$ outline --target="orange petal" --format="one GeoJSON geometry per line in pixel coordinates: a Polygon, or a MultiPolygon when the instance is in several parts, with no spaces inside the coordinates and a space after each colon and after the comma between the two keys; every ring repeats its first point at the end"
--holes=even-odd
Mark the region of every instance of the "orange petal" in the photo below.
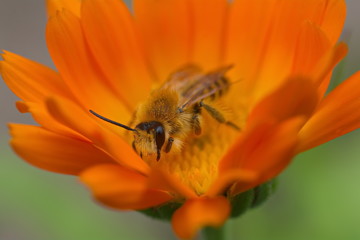
{"type": "Polygon", "coordinates": [[[76,175],[81,171],[93,165],[114,162],[113,159],[90,143],[67,137],[56,134],[36,126],[16,124],[9,124],[10,131],[13,138],[11,141],[11,145],[15,152],[25,160],[31,164],[43,169],[60,173],[76,175]]]}
{"type": "Polygon", "coordinates": [[[311,76],[314,76],[315,81],[319,86],[319,96],[323,96],[327,90],[331,75],[332,72],[335,67],[346,55],[348,51],[348,46],[344,43],[340,43],[334,47],[323,57],[320,60],[315,66],[312,72],[311,71],[311,76]]]}
{"type": "Polygon", "coordinates": [[[149,94],[151,87],[152,80],[146,65],[145,57],[138,40],[138,37],[135,31],[132,18],[124,2],[117,0],[84,0],[82,4],[81,21],[87,41],[93,54],[96,58],[97,62],[110,82],[114,89],[116,89],[124,101],[134,109],[137,104],[149,94]]]}
{"type": "Polygon", "coordinates": [[[243,170],[237,169],[229,169],[229,170],[222,172],[221,173],[211,186],[210,186],[208,190],[205,194],[206,196],[213,197],[224,194],[233,184],[239,181],[243,183],[250,183],[256,181],[258,177],[256,172],[252,171],[243,170]]]}
{"type": "MultiPolygon", "coordinates": [[[[242,84],[237,87],[233,93],[242,96],[247,96],[248,100],[244,104],[251,106],[264,96],[275,89],[282,84],[291,73],[295,51],[298,44],[298,37],[303,25],[307,20],[319,25],[321,29],[322,23],[327,24],[329,18],[337,15],[334,8],[323,8],[321,12],[318,7],[323,5],[324,0],[304,0],[284,1],[272,0],[268,1],[256,0],[252,1],[238,0],[234,2],[230,15],[228,43],[226,62],[236,64],[232,75],[233,78],[242,80],[242,84]],[[327,11],[334,11],[331,13],[327,11]]],[[[338,32],[341,30],[341,26],[337,23],[332,30],[329,24],[323,31],[327,37],[327,31],[338,32]]],[[[344,20],[340,19],[337,21],[341,22],[344,20]]]]}
{"type": "Polygon", "coordinates": [[[163,81],[168,77],[170,73],[182,66],[190,63],[194,63],[201,66],[206,70],[214,69],[220,65],[223,58],[226,26],[229,3],[225,0],[214,0],[210,1],[204,0],[193,1],[187,0],[164,0],[160,1],[146,0],[135,0],[134,5],[136,20],[143,37],[149,58],[152,64],[157,71],[159,80],[163,81]],[[152,8],[152,12],[147,10],[152,8]]]}
{"type": "Polygon", "coordinates": [[[229,4],[226,0],[198,0],[189,2],[191,15],[192,47],[191,62],[195,63],[207,70],[212,70],[219,67],[224,56],[225,33],[226,31],[227,19],[229,4]]]}
{"type": "Polygon", "coordinates": [[[265,39],[267,38],[268,30],[272,23],[271,21],[274,9],[273,1],[266,1],[256,0],[252,1],[240,0],[235,0],[230,9],[229,16],[228,35],[226,39],[227,41],[226,58],[227,62],[235,64],[234,75],[235,79],[243,79],[244,81],[250,78],[253,72],[258,68],[257,64],[262,56],[264,48],[263,46],[266,42],[265,39]]]}
{"type": "Polygon", "coordinates": [[[25,101],[29,101],[38,102],[43,101],[44,98],[50,95],[59,95],[64,97],[71,98],[71,95],[68,89],[58,74],[54,71],[47,67],[35,62],[5,50],[3,56],[4,61],[0,61],[0,71],[3,78],[10,89],[20,98],[25,101]]]}
{"type": "Polygon", "coordinates": [[[55,16],[49,19],[46,34],[49,51],[55,64],[64,80],[71,90],[74,95],[86,110],[91,109],[104,114],[109,117],[114,117],[119,121],[124,122],[128,122],[132,113],[116,95],[111,85],[107,82],[98,66],[94,61],[94,57],[90,53],[87,47],[86,39],[84,39],[82,27],[78,18],[68,11],[62,11],[55,16]]]}
{"type": "Polygon", "coordinates": [[[321,28],[310,21],[306,21],[302,27],[298,38],[297,43],[295,50],[293,65],[292,74],[305,74],[311,72],[313,69],[315,64],[330,50],[332,46],[328,38],[321,28]]]}
{"type": "Polygon", "coordinates": [[[181,198],[196,198],[197,196],[195,192],[186,185],[180,182],[180,180],[174,176],[167,173],[158,169],[152,169],[152,170],[149,177],[149,186],[153,188],[156,188],[165,190],[179,196],[181,198]]]}
{"type": "Polygon", "coordinates": [[[310,149],[354,130],[360,127],[360,72],[358,72],[341,84],[334,90],[325,97],[314,114],[304,126],[300,132],[300,137],[301,141],[297,151],[301,152],[310,149]]]}
{"type": "Polygon", "coordinates": [[[230,205],[228,201],[225,197],[217,197],[215,198],[199,198],[187,200],[182,207],[177,210],[174,214],[172,218],[172,225],[174,230],[178,237],[182,239],[192,239],[199,230],[204,227],[208,226],[215,227],[219,227],[223,225],[229,216],[230,212],[230,205]]]}
{"type": "Polygon", "coordinates": [[[72,12],[74,15],[79,16],[80,16],[80,10],[81,0],[46,0],[47,13],[48,17],[54,16],[59,11],[63,11],[61,10],[65,9],[72,12]]]}
{"type": "Polygon", "coordinates": [[[254,108],[250,114],[247,121],[249,125],[250,124],[267,119],[273,119],[278,121],[282,121],[290,118],[296,116],[303,116],[308,117],[314,110],[318,102],[317,90],[317,86],[309,79],[301,77],[294,77],[288,79],[286,83],[274,92],[260,101],[254,108]]]}
{"type": "Polygon", "coordinates": [[[343,27],[346,17],[346,5],[344,0],[326,0],[324,1],[320,1],[315,9],[314,18],[313,16],[313,21],[320,26],[326,34],[332,45],[336,43],[342,32],[343,27]]]}
{"type": "Polygon", "coordinates": [[[52,117],[49,113],[46,107],[44,102],[39,103],[27,102],[17,102],[16,105],[17,109],[22,113],[31,113],[35,121],[41,125],[44,128],[52,132],[72,138],[75,138],[84,141],[89,141],[87,138],[70,128],[62,124],[52,117]]]}
{"type": "Polygon", "coordinates": [[[146,51],[148,56],[148,60],[156,71],[157,78],[161,81],[165,81],[171,72],[190,62],[191,52],[191,47],[193,33],[190,27],[192,23],[190,8],[190,0],[134,0],[133,3],[136,23],[140,31],[146,51]]]}
{"type": "Polygon", "coordinates": [[[85,171],[80,176],[82,181],[89,186],[97,200],[98,200],[108,206],[119,209],[144,209],[162,204],[173,199],[170,195],[164,191],[153,189],[147,187],[147,178],[139,173],[114,164],[109,165],[102,165],[96,166],[85,171]]]}
{"type": "Polygon", "coordinates": [[[52,117],[64,125],[72,129],[91,140],[94,144],[105,151],[116,159],[120,163],[126,166],[144,173],[149,171],[148,165],[133,151],[132,147],[128,144],[118,135],[114,133],[116,131],[125,131],[122,129],[115,129],[113,133],[107,128],[109,124],[98,119],[93,116],[88,112],[86,112],[73,103],[64,99],[57,98],[47,99],[47,109],[52,117]],[[100,124],[96,124],[98,120],[100,124]],[[101,127],[105,125],[107,127],[101,127]]]}
{"type": "Polygon", "coordinates": [[[254,182],[242,182],[241,188],[237,189],[237,193],[248,189],[266,181],[274,177],[289,164],[290,161],[295,154],[295,149],[297,142],[297,135],[302,123],[304,122],[304,119],[300,117],[296,117],[280,123],[274,122],[265,122],[247,129],[232,146],[220,162],[219,169],[219,175],[225,174],[229,171],[233,171],[236,169],[253,172],[257,174],[258,176],[254,182]]]}

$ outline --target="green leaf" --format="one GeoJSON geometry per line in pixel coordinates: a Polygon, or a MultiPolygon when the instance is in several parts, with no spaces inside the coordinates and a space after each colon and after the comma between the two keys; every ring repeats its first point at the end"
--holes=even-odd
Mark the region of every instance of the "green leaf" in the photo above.
{"type": "MultiPolygon", "coordinates": [[[[269,196],[273,193],[276,187],[276,183],[275,179],[265,183],[247,191],[231,197],[229,199],[232,209],[231,216],[232,218],[237,217],[245,213],[248,209],[253,208],[258,206],[267,200],[269,196]]],[[[181,207],[182,203],[176,202],[170,202],[163,205],[156,207],[149,208],[144,210],[138,210],[142,213],[153,218],[159,219],[161,220],[170,221],[173,214],[177,209],[181,207]]]]}
{"type": "Polygon", "coordinates": [[[256,207],[260,205],[266,201],[269,197],[269,196],[273,194],[276,188],[276,180],[274,179],[267,182],[247,191],[234,196],[230,198],[230,202],[232,207],[231,218],[237,217],[241,215],[247,211],[248,209],[256,207]]]}
{"type": "Polygon", "coordinates": [[[276,189],[277,183],[276,179],[273,179],[259,186],[254,188],[254,198],[251,207],[253,208],[258,206],[265,202],[275,191],[276,189]]]}
{"type": "Polygon", "coordinates": [[[251,208],[253,202],[254,196],[254,191],[255,190],[251,189],[247,191],[234,196],[234,197],[231,198],[230,201],[232,208],[231,217],[237,217],[241,215],[247,211],[247,209],[251,208]]]}
{"type": "Polygon", "coordinates": [[[140,210],[138,211],[144,214],[153,218],[159,219],[161,220],[170,221],[173,214],[177,209],[181,207],[182,203],[174,202],[170,202],[168,203],[158,207],[149,208],[144,210],[140,210]]]}

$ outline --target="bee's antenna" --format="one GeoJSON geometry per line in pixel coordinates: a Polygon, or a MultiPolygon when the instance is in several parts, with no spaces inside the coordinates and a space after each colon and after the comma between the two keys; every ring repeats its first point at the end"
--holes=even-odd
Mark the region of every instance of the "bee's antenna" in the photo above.
{"type": "Polygon", "coordinates": [[[90,113],[103,120],[110,123],[121,127],[127,130],[132,131],[136,131],[138,130],[129,127],[120,123],[114,121],[104,117],[91,110],[89,110],[90,113]]]}

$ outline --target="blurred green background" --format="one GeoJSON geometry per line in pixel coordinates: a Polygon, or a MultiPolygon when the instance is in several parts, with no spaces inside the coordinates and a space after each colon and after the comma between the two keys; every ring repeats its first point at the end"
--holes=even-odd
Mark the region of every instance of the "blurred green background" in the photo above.
{"type": "MultiPolygon", "coordinates": [[[[24,162],[15,155],[7,145],[9,139],[6,126],[7,122],[33,123],[29,116],[18,114],[13,104],[17,99],[1,81],[0,86],[0,206],[0,240],[110,240],[175,239],[169,224],[148,218],[136,212],[119,212],[110,210],[95,203],[90,197],[89,193],[75,177],[54,174],[37,169],[24,162]]],[[[359,144],[360,132],[356,131],[308,152],[296,158],[292,165],[281,175],[277,192],[267,203],[235,220],[229,221],[228,228],[229,239],[264,240],[277,240],[318,239],[336,240],[340,239],[353,240],[360,239],[360,149],[359,144]]],[[[0,0],[0,48],[8,50],[53,67],[47,51],[44,36],[46,20],[43,1],[35,0],[0,0]]],[[[360,47],[359,16],[360,0],[348,0],[348,16],[344,32],[345,39],[350,44],[350,52],[341,71],[341,79],[344,79],[360,68],[360,47]]]]}

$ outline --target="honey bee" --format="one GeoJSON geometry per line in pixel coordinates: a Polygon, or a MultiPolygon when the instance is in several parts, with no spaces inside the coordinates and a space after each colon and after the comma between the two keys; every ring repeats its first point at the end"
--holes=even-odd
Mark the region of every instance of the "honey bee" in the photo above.
{"type": "Polygon", "coordinates": [[[223,124],[226,124],[235,129],[240,130],[238,126],[225,118],[221,112],[211,105],[211,102],[219,98],[228,91],[230,83],[225,74],[232,66],[227,66],[208,73],[203,73],[195,66],[188,66],[170,75],[169,79],[158,89],[152,92],[148,100],[143,103],[138,107],[130,124],[133,128],[104,117],[91,110],[90,113],[103,120],[133,132],[133,139],[132,146],[135,152],[142,158],[160,160],[162,152],[167,153],[171,151],[176,152],[180,151],[185,140],[191,135],[200,135],[202,131],[201,126],[201,115],[202,109],[206,110],[212,118],[223,124]]]}

